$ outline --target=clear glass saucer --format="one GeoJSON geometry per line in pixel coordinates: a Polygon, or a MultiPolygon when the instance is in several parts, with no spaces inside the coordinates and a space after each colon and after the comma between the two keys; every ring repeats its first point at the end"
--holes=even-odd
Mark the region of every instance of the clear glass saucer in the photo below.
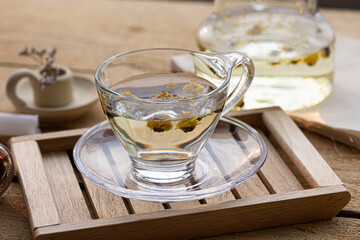
{"type": "Polygon", "coordinates": [[[163,202],[172,202],[204,199],[224,192],[232,189],[256,173],[264,163],[267,155],[267,149],[264,141],[258,132],[248,125],[236,119],[227,117],[222,117],[214,133],[200,153],[192,176],[182,181],[169,184],[164,184],[140,182],[131,174],[131,161],[126,151],[117,139],[106,121],[98,124],[89,129],[77,142],[74,149],[74,160],[77,167],[82,174],[96,184],[105,189],[113,193],[123,197],[141,200],[163,202]]]}

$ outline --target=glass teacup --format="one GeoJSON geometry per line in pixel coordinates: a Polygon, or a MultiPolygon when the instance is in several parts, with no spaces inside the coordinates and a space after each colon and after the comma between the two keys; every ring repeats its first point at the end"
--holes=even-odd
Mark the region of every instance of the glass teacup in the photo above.
{"type": "Polygon", "coordinates": [[[155,183],[174,183],[191,177],[198,154],[213,132],[221,116],[233,108],[242,97],[248,88],[253,78],[254,70],[252,61],[247,57],[239,53],[206,53],[181,49],[157,48],[131,51],[119,54],[108,59],[98,67],[95,76],[99,98],[105,114],[116,136],[127,151],[132,161],[132,169],[130,173],[137,181],[155,183]],[[244,74],[236,74],[237,78],[231,78],[232,71],[235,67],[244,74]]]}

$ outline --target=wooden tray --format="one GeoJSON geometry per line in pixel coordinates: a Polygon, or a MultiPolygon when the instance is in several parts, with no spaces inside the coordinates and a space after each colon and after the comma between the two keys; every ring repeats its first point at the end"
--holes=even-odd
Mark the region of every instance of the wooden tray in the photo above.
{"type": "Polygon", "coordinates": [[[290,118],[279,107],[259,110],[230,113],[230,115],[238,118],[258,129],[264,137],[269,149],[267,161],[258,173],[232,191],[205,200],[165,204],[124,199],[98,187],[87,179],[82,177],[72,163],[71,151],[77,140],[87,129],[82,129],[12,138],[10,142],[25,200],[28,208],[30,223],[34,239],[162,239],[171,239],[192,238],[210,236],[326,219],[334,217],[350,200],[350,195],[340,180],[290,118]]]}

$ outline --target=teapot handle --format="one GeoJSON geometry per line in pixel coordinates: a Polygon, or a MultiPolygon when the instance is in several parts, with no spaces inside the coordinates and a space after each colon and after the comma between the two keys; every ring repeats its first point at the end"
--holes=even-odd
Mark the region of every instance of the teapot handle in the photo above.
{"type": "MultiPolygon", "coordinates": [[[[224,55],[230,59],[229,64],[228,69],[229,67],[228,73],[230,77],[235,68],[242,66],[244,70],[243,74],[241,76],[240,80],[238,81],[230,94],[228,94],[228,100],[225,105],[223,110],[222,115],[224,115],[236,106],[236,105],[243,97],[245,93],[248,89],[254,77],[255,71],[253,61],[248,57],[239,53],[235,52],[226,54],[224,55]],[[242,84],[240,83],[245,82],[242,84]]],[[[236,81],[231,78],[230,83],[231,85],[231,81],[236,81]]]]}
{"type": "Polygon", "coordinates": [[[32,71],[28,69],[24,68],[21,68],[16,71],[9,79],[7,83],[6,90],[8,98],[9,98],[16,107],[20,107],[21,108],[26,106],[26,104],[23,100],[19,98],[16,91],[16,87],[19,82],[24,78],[27,77],[32,81],[36,81],[36,77],[32,71]]]}

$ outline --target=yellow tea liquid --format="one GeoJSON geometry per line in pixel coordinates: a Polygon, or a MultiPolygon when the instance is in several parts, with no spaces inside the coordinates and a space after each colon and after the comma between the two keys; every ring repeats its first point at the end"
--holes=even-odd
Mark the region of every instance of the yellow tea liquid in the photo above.
{"type": "Polygon", "coordinates": [[[138,102],[129,100],[114,99],[111,103],[102,100],[102,105],[105,113],[116,135],[133,159],[141,161],[152,161],[152,164],[159,160],[159,165],[164,165],[168,162],[188,160],[194,157],[197,150],[203,146],[207,137],[212,134],[219,119],[224,102],[219,102],[213,98],[209,98],[203,101],[193,100],[182,102],[176,102],[177,99],[185,99],[210,92],[216,88],[213,84],[206,80],[191,74],[183,73],[172,74],[149,74],[136,76],[123,81],[110,89],[126,96],[135,96],[139,98],[146,99],[156,100],[162,104],[138,102]],[[167,103],[161,103],[163,101],[167,101],[167,103]]]}
{"type": "Polygon", "coordinates": [[[312,106],[324,100],[332,92],[332,80],[334,68],[334,43],[331,27],[326,23],[316,22],[305,14],[289,14],[281,11],[267,12],[245,12],[233,11],[225,15],[212,18],[202,24],[199,31],[198,40],[201,50],[209,52],[221,52],[236,51],[246,54],[255,62],[255,78],[244,98],[243,109],[248,109],[278,105],[287,111],[294,111],[312,106]]]}

